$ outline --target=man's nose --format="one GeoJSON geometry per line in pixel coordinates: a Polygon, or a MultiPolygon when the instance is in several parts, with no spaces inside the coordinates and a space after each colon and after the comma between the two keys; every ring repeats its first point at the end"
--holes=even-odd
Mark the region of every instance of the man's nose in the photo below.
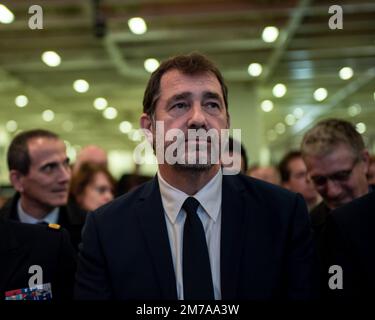
{"type": "Polygon", "coordinates": [[[195,102],[191,109],[189,121],[189,127],[198,128],[205,127],[206,125],[206,116],[202,108],[201,104],[197,102],[196,104],[195,102]]]}
{"type": "Polygon", "coordinates": [[[341,186],[337,183],[328,179],[326,186],[326,193],[329,198],[334,198],[340,195],[340,194],[342,190],[341,186]]]}
{"type": "Polygon", "coordinates": [[[66,183],[70,181],[71,177],[71,170],[69,166],[61,166],[60,170],[59,171],[59,182],[62,183],[66,183]]]}

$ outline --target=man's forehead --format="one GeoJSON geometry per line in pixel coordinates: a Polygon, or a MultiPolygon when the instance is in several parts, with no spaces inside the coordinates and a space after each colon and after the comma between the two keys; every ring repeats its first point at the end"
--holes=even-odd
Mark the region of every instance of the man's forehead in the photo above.
{"type": "Polygon", "coordinates": [[[184,87],[191,87],[193,86],[198,88],[203,86],[207,87],[208,86],[213,90],[218,90],[221,95],[221,87],[219,81],[213,73],[209,72],[200,73],[191,75],[180,72],[179,70],[174,69],[167,72],[162,76],[161,81],[160,89],[162,94],[166,90],[170,91],[174,91],[178,92],[179,90],[183,90],[184,87]]]}
{"type": "Polygon", "coordinates": [[[64,142],[59,139],[52,138],[38,137],[39,138],[34,138],[28,141],[28,148],[30,156],[32,160],[41,160],[63,153],[65,154],[65,146],[64,142]]]}

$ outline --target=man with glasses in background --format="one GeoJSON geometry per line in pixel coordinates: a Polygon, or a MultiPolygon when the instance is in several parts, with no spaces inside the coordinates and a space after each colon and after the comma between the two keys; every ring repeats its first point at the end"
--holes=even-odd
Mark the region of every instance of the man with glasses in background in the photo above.
{"type": "MultiPolygon", "coordinates": [[[[368,185],[367,175],[369,164],[369,154],[365,147],[362,137],[351,123],[343,120],[335,119],[328,119],[320,122],[306,133],[303,139],[301,148],[304,161],[305,161],[308,173],[316,189],[322,197],[323,201],[311,211],[311,218],[312,226],[314,230],[318,248],[318,252],[324,269],[326,268],[323,262],[326,261],[326,249],[329,243],[329,236],[324,230],[330,215],[331,211],[358,198],[363,196],[370,192],[372,188],[368,185]]],[[[328,270],[321,270],[327,275],[328,270]]]]}

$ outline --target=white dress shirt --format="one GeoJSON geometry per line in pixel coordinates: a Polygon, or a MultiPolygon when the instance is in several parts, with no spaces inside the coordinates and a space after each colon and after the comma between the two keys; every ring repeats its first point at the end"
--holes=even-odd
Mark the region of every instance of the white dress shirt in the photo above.
{"type": "MultiPolygon", "coordinates": [[[[221,209],[222,187],[222,172],[221,168],[216,175],[197,193],[192,196],[199,201],[200,205],[197,210],[197,213],[202,222],[206,237],[211,269],[214,292],[215,299],[220,301],[221,297],[220,264],[220,246],[221,224],[221,209]]],[[[158,171],[157,174],[168,233],[172,256],[176,280],[177,294],[179,300],[183,300],[183,277],[182,268],[183,232],[186,213],[182,206],[184,202],[189,196],[189,195],[167,183],[158,171]]]]}
{"type": "Polygon", "coordinates": [[[45,219],[39,220],[33,217],[24,211],[21,205],[21,201],[19,198],[17,205],[17,209],[18,215],[20,222],[24,223],[35,224],[42,222],[45,222],[49,224],[57,224],[59,217],[59,207],[58,207],[54,209],[43,218],[45,219]]]}

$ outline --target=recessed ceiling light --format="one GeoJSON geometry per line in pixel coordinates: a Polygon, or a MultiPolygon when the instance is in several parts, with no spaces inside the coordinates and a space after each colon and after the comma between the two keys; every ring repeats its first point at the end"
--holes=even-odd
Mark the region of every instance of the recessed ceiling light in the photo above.
{"type": "Polygon", "coordinates": [[[349,116],[354,117],[361,113],[361,106],[358,104],[354,104],[350,106],[347,111],[349,115],[349,116]]]}
{"type": "Polygon", "coordinates": [[[104,110],[108,105],[108,103],[106,99],[101,97],[95,99],[93,104],[95,108],[95,109],[100,110],[104,110]]]}
{"type": "Polygon", "coordinates": [[[74,80],[73,87],[76,92],[83,93],[87,92],[89,89],[89,84],[86,80],[80,79],[75,81],[74,80]]]}
{"type": "Polygon", "coordinates": [[[340,69],[339,74],[340,78],[344,80],[348,80],[348,79],[352,78],[352,77],[354,73],[352,68],[348,67],[342,67],[344,68],[340,69]]]}
{"type": "Polygon", "coordinates": [[[280,122],[281,123],[277,123],[275,127],[275,131],[279,134],[281,134],[285,133],[286,128],[284,124],[280,122]]]}
{"type": "Polygon", "coordinates": [[[145,70],[150,73],[154,72],[159,66],[159,61],[153,58],[150,58],[145,60],[144,65],[145,70]]]}
{"type": "Polygon", "coordinates": [[[267,137],[270,141],[274,141],[277,137],[277,133],[272,129],[267,132],[267,137]]]}
{"type": "Polygon", "coordinates": [[[365,123],[361,122],[360,122],[356,124],[356,129],[358,133],[362,134],[366,132],[366,127],[365,123]]]}
{"type": "Polygon", "coordinates": [[[51,122],[55,117],[55,113],[52,110],[48,109],[44,111],[43,110],[42,116],[43,120],[47,122],[51,122]]]}
{"type": "Polygon", "coordinates": [[[116,108],[113,107],[110,107],[106,108],[103,112],[104,119],[105,118],[111,120],[116,118],[118,114],[118,112],[116,108]]]}
{"type": "Polygon", "coordinates": [[[73,130],[74,126],[73,122],[72,122],[68,120],[67,120],[63,122],[62,126],[63,130],[67,132],[71,132],[73,130]]]}
{"type": "Polygon", "coordinates": [[[15,104],[19,107],[21,108],[26,106],[27,105],[29,100],[28,99],[25,95],[20,95],[15,98],[15,104]]]}
{"type": "Polygon", "coordinates": [[[296,118],[293,114],[289,114],[285,117],[285,121],[287,125],[292,126],[296,123],[296,118]]]}
{"type": "Polygon", "coordinates": [[[253,76],[254,77],[258,77],[262,72],[262,65],[258,63],[250,63],[248,67],[248,71],[249,75],[253,76]]]}
{"type": "Polygon", "coordinates": [[[52,51],[47,51],[42,54],[42,61],[47,65],[51,67],[55,67],[61,64],[61,58],[56,52],[52,51]]]}
{"type": "Polygon", "coordinates": [[[269,112],[273,110],[274,106],[273,102],[269,100],[266,100],[262,101],[261,105],[261,109],[265,112],[269,112]]]}
{"type": "Polygon", "coordinates": [[[12,23],[14,20],[14,15],[5,5],[1,4],[0,5],[0,23],[7,24],[12,23]]]}
{"type": "Polygon", "coordinates": [[[303,109],[299,107],[298,107],[294,109],[293,113],[297,120],[298,119],[299,119],[303,117],[304,113],[303,109]]]}
{"type": "Polygon", "coordinates": [[[5,126],[7,131],[10,132],[15,132],[17,130],[18,126],[17,122],[13,120],[9,120],[9,122],[8,120],[5,126]]]}
{"type": "Polygon", "coordinates": [[[120,123],[119,128],[120,131],[125,134],[129,133],[132,129],[132,125],[131,123],[127,121],[124,121],[120,123]]]}
{"type": "Polygon", "coordinates": [[[264,42],[270,43],[274,42],[278,38],[279,32],[278,28],[273,26],[268,26],[266,27],[265,27],[262,33],[262,38],[264,42]]]}
{"type": "Polygon", "coordinates": [[[324,88],[317,88],[319,89],[315,90],[314,94],[314,98],[315,100],[320,102],[321,101],[322,101],[327,98],[328,94],[327,90],[324,88]]]}
{"type": "Polygon", "coordinates": [[[273,87],[272,91],[274,96],[279,98],[282,97],[286,94],[287,90],[286,86],[284,84],[280,83],[278,84],[277,84],[273,87]]]}
{"type": "Polygon", "coordinates": [[[128,20],[128,25],[131,32],[135,34],[143,34],[147,31],[147,27],[146,23],[143,18],[139,17],[134,17],[128,20]]]}

